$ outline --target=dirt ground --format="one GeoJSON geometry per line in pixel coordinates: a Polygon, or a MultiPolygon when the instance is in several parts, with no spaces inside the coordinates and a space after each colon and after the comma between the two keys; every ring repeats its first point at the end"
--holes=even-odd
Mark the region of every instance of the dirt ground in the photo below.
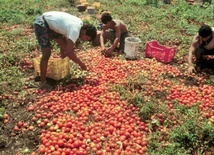
{"type": "MultiPolygon", "coordinates": [[[[30,152],[36,151],[39,143],[39,136],[41,133],[41,129],[37,125],[36,121],[32,121],[32,119],[35,115],[33,111],[28,111],[28,107],[36,101],[38,97],[36,93],[35,93],[38,89],[39,77],[34,77],[34,70],[32,69],[28,79],[23,79],[31,82],[31,85],[25,86],[23,90],[14,94],[10,94],[6,95],[3,99],[0,99],[0,105],[5,105],[5,111],[8,116],[8,121],[9,122],[5,123],[5,119],[0,119],[0,155],[17,155],[30,154],[30,152]],[[17,131],[15,128],[21,120],[23,124],[17,131]],[[30,128],[33,127],[33,129],[30,128]]],[[[56,81],[52,79],[47,79],[48,82],[54,87],[61,83],[65,85],[69,83],[83,82],[85,80],[81,79],[70,79],[70,77],[67,77],[60,81],[56,81]]],[[[2,82],[1,87],[5,87],[7,90],[8,85],[2,82]]]]}
{"type": "Polygon", "coordinates": [[[8,121],[9,122],[5,123],[5,120],[1,120],[0,123],[0,155],[13,155],[24,154],[25,151],[28,152],[28,149],[36,149],[37,146],[39,142],[39,136],[40,132],[39,128],[34,128],[34,130],[33,131],[29,130],[29,125],[35,126],[31,120],[33,115],[33,113],[28,111],[27,109],[29,103],[34,102],[34,101],[36,97],[32,94],[29,94],[31,93],[38,88],[29,88],[27,92],[29,92],[27,94],[23,94],[26,92],[20,92],[16,95],[12,95],[0,101],[0,104],[4,104],[6,108],[5,110],[7,115],[8,115],[8,121]],[[18,131],[14,130],[15,125],[20,121],[24,123],[23,124],[22,128],[18,131]]]}

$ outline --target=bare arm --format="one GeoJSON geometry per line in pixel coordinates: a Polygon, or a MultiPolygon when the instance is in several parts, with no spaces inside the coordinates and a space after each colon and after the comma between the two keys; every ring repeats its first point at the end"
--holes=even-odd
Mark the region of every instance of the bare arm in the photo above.
{"type": "Polygon", "coordinates": [[[195,52],[196,48],[199,43],[199,37],[197,36],[196,35],[193,39],[193,40],[189,49],[188,59],[188,63],[189,67],[188,68],[188,72],[189,74],[193,72],[194,70],[195,72],[195,68],[193,64],[193,63],[192,59],[193,61],[193,56],[195,52]]]}
{"type": "Polygon", "coordinates": [[[105,48],[104,43],[105,33],[106,29],[105,26],[103,26],[102,31],[100,37],[100,41],[101,49],[104,50],[105,48]]]}
{"type": "Polygon", "coordinates": [[[116,36],[112,46],[111,45],[110,49],[112,52],[117,46],[120,40],[121,34],[120,25],[117,25],[115,26],[116,36]]]}
{"type": "Polygon", "coordinates": [[[193,59],[193,55],[195,51],[195,48],[193,44],[192,44],[189,49],[188,60],[188,62],[189,66],[193,66],[192,59],[193,59]]]}
{"type": "Polygon", "coordinates": [[[64,52],[66,52],[67,40],[63,37],[55,39],[54,39],[58,44],[60,48],[60,52],[61,58],[65,58],[66,57],[66,53],[64,52]]]}
{"type": "Polygon", "coordinates": [[[66,51],[66,55],[73,61],[78,64],[79,64],[80,67],[84,70],[88,69],[87,68],[85,64],[77,57],[74,51],[74,45],[73,41],[69,39],[67,42],[66,51]]]}

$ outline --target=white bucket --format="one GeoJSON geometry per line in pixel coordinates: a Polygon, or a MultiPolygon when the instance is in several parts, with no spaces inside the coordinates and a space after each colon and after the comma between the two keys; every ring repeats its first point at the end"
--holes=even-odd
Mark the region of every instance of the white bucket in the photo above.
{"type": "Polygon", "coordinates": [[[124,51],[126,55],[125,57],[129,59],[136,59],[137,54],[139,47],[139,43],[141,42],[139,38],[128,37],[126,38],[125,39],[125,46],[124,51]]]}

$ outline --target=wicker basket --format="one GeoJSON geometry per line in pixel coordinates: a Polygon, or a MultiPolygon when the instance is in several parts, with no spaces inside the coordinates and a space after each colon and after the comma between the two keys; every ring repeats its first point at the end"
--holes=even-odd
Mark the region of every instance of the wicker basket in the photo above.
{"type": "Polygon", "coordinates": [[[164,63],[168,63],[172,61],[174,57],[176,51],[176,47],[175,46],[173,47],[168,47],[160,44],[155,40],[153,40],[146,43],[146,49],[145,56],[149,58],[154,58],[159,61],[164,63]]]}
{"type": "MultiPolygon", "coordinates": [[[[71,60],[67,57],[63,59],[59,58],[55,58],[51,57],[48,62],[47,72],[46,77],[56,80],[58,80],[62,79],[67,76],[70,75],[70,69],[69,60],[71,60]]],[[[35,76],[40,76],[40,61],[41,57],[37,57],[33,59],[34,64],[35,76]]]]}

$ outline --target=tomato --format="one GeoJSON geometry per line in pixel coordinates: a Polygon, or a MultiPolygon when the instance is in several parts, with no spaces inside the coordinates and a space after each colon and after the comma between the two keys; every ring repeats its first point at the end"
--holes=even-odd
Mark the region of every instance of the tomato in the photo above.
{"type": "Polygon", "coordinates": [[[14,126],[14,131],[19,131],[20,130],[18,126],[14,126]]]}
{"type": "Polygon", "coordinates": [[[73,155],[71,153],[71,149],[70,148],[66,148],[64,151],[65,155],[73,155]]]}
{"type": "Polygon", "coordinates": [[[17,125],[20,129],[23,125],[23,122],[22,121],[18,121],[17,125]]]}
{"type": "Polygon", "coordinates": [[[75,141],[73,144],[74,147],[77,148],[78,148],[83,144],[82,141],[75,141]]]}
{"type": "Polygon", "coordinates": [[[27,110],[29,111],[33,111],[34,109],[34,107],[33,106],[29,106],[27,110]]]}
{"type": "Polygon", "coordinates": [[[59,139],[57,143],[58,146],[60,147],[64,147],[64,141],[60,139],[59,139]]]}
{"type": "Polygon", "coordinates": [[[39,148],[39,152],[42,154],[45,154],[45,147],[44,146],[40,146],[39,148]]]}

